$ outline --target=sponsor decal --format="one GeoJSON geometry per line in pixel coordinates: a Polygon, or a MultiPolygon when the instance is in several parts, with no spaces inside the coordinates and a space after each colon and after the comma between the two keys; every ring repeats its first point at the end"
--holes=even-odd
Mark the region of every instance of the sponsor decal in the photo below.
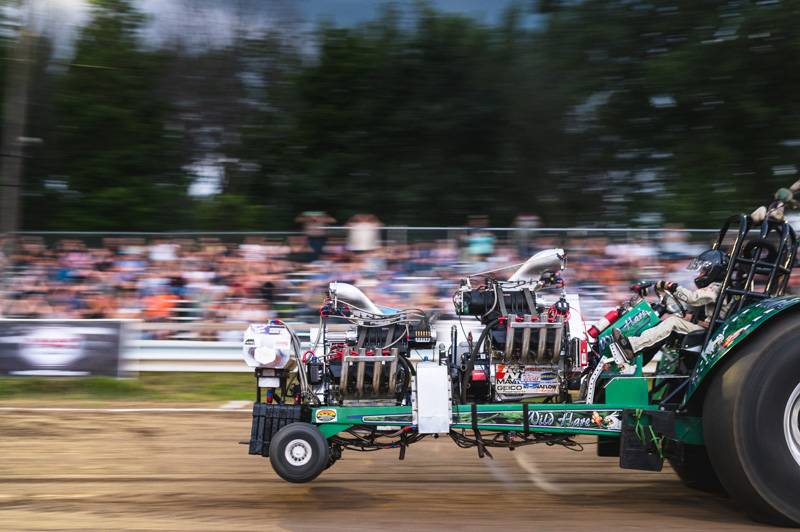
{"type": "Polygon", "coordinates": [[[634,327],[633,326],[646,319],[649,315],[648,312],[640,311],[633,315],[629,317],[622,321],[623,322],[617,327],[624,330],[634,327]]]}
{"type": "Polygon", "coordinates": [[[321,409],[316,411],[315,418],[317,423],[333,423],[337,421],[337,411],[334,409],[321,409]]]}
{"type": "Polygon", "coordinates": [[[389,425],[395,423],[405,423],[409,424],[412,423],[412,414],[391,414],[375,415],[351,416],[348,418],[353,420],[357,423],[372,424],[389,425]]]}
{"type": "MultiPolygon", "coordinates": [[[[628,311],[627,317],[622,318],[613,324],[615,328],[619,329],[628,336],[637,336],[652,326],[649,322],[653,312],[637,307],[628,311]]],[[[598,338],[598,347],[601,353],[607,350],[613,342],[613,337],[610,333],[611,327],[598,338]]]]}
{"type": "Polygon", "coordinates": [[[498,364],[495,370],[495,391],[502,395],[547,395],[559,393],[558,374],[549,366],[527,366],[515,364],[508,365],[498,364]]]}
{"type": "Polygon", "coordinates": [[[34,330],[25,337],[19,352],[22,357],[35,366],[48,367],[59,367],[68,366],[83,356],[84,339],[77,331],[68,327],[43,327],[34,330]]]}
{"type": "MultiPolygon", "coordinates": [[[[578,433],[585,431],[598,432],[596,431],[619,433],[622,428],[622,410],[534,410],[529,412],[529,428],[545,429],[539,432],[546,432],[546,429],[566,429],[578,433]]],[[[523,422],[522,412],[504,411],[486,411],[478,413],[478,424],[484,427],[507,427],[522,428],[523,422]]],[[[453,424],[469,426],[472,422],[471,413],[467,412],[461,412],[453,414],[453,424]]]]}
{"type": "Polygon", "coordinates": [[[742,327],[727,337],[722,343],[722,348],[726,348],[733,344],[733,343],[748,327],[742,327]]]}
{"type": "Polygon", "coordinates": [[[620,411],[541,411],[534,411],[529,413],[529,424],[533,427],[548,427],[567,428],[620,431],[622,423],[620,411]]]}
{"type": "Polygon", "coordinates": [[[725,338],[723,334],[717,334],[708,345],[703,354],[704,358],[708,354],[714,352],[721,344],[725,338]]]}
{"type": "Polygon", "coordinates": [[[604,416],[595,411],[592,414],[592,422],[599,428],[607,430],[621,430],[622,426],[622,421],[619,416],[620,416],[619,412],[613,412],[604,416]]]}

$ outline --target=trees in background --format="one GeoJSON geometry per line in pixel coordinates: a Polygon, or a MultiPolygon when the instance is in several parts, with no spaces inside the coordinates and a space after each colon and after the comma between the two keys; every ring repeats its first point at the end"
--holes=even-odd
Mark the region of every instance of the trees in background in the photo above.
{"type": "Polygon", "coordinates": [[[243,140],[242,157],[256,163],[262,174],[247,190],[249,196],[276,207],[291,205],[294,212],[308,209],[331,210],[340,220],[363,211],[377,212],[384,220],[396,223],[462,224],[470,214],[492,213],[500,224],[510,222],[517,213],[544,208],[535,191],[548,189],[547,167],[557,149],[564,106],[557,92],[546,85],[538,67],[533,33],[521,27],[519,12],[510,12],[501,27],[485,27],[465,17],[445,16],[424,8],[410,23],[391,10],[373,23],[351,29],[321,27],[317,35],[318,55],[287,78],[265,86],[266,109],[257,115],[243,140]]]}
{"type": "Polygon", "coordinates": [[[605,176],[606,186],[599,194],[612,201],[612,217],[658,212],[663,220],[699,226],[711,225],[732,212],[744,211],[767,199],[774,190],[796,180],[800,131],[798,91],[800,76],[792,67],[800,52],[800,5],[795,2],[691,1],[589,0],[582,2],[550,2],[550,18],[542,41],[548,64],[564,82],[586,98],[584,107],[578,110],[576,134],[583,144],[572,153],[576,164],[568,174],[605,176]]]}
{"type": "Polygon", "coordinates": [[[497,25],[486,25],[464,16],[446,15],[420,3],[411,14],[391,8],[374,21],[347,29],[321,25],[311,38],[273,29],[256,34],[244,33],[225,46],[197,50],[175,46],[147,47],[140,37],[145,19],[124,0],[94,1],[92,21],[81,31],[70,66],[42,70],[41,113],[35,125],[45,140],[29,167],[25,227],[43,229],[269,229],[290,227],[298,211],[327,210],[341,221],[358,212],[373,212],[388,224],[463,224],[469,215],[486,214],[497,225],[510,223],[518,213],[537,213],[549,225],[679,222],[696,226],[716,226],[720,218],[766,200],[771,191],[796,179],[795,161],[800,144],[797,59],[800,49],[800,8],[793,2],[622,0],[551,1],[539,6],[544,22],[531,25],[527,9],[511,8],[497,25]],[[190,195],[190,184],[207,174],[217,191],[209,196],[190,195]]]}
{"type": "Polygon", "coordinates": [[[138,34],[146,19],[123,0],[97,0],[92,5],[92,20],[82,31],[75,44],[74,56],[69,64],[55,68],[49,79],[51,86],[49,109],[53,116],[38,119],[50,121],[48,129],[42,132],[45,145],[36,152],[46,160],[46,165],[30,165],[27,182],[31,199],[25,211],[25,227],[74,228],[104,230],[119,230],[131,228],[152,230],[187,222],[185,203],[189,177],[182,168],[184,162],[179,154],[181,131],[174,129],[169,120],[170,102],[160,97],[158,87],[166,64],[163,52],[144,49],[138,34]]]}

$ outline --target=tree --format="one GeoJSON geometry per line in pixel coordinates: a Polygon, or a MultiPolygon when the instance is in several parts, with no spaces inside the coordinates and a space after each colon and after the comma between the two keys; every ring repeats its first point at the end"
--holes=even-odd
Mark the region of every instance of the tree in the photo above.
{"type": "Polygon", "coordinates": [[[80,32],[74,60],[62,71],[39,67],[36,97],[53,103],[40,106],[34,128],[45,141],[29,170],[27,227],[122,229],[197,227],[225,229],[287,229],[302,210],[326,210],[342,221],[359,212],[376,212],[385,223],[462,225],[471,214],[488,214],[492,224],[507,224],[519,213],[538,213],[547,225],[656,223],[664,221],[712,227],[731,212],[750,210],[796,178],[800,129],[799,74],[789,66],[800,60],[800,8],[795,2],[749,3],[736,0],[551,0],[538,4],[541,26],[529,26],[521,9],[513,6],[495,26],[466,17],[439,13],[422,1],[409,11],[390,8],[373,21],[345,29],[322,24],[313,36],[313,50],[292,31],[241,32],[230,44],[197,49],[150,50],[139,41],[144,18],[126,0],[95,0],[92,22],[80,32]],[[221,176],[219,196],[204,199],[187,197],[188,174],[200,163],[214,165],[221,176]]]}
{"type": "Polygon", "coordinates": [[[166,59],[161,53],[143,49],[137,33],[146,19],[125,0],[95,0],[92,4],[92,20],[82,31],[76,45],[75,57],[57,82],[54,110],[57,122],[54,145],[49,149],[58,154],[53,160],[59,174],[65,176],[68,191],[57,211],[48,213],[44,223],[51,227],[101,230],[124,229],[159,229],[180,227],[185,215],[187,177],[182,167],[185,162],[179,149],[180,132],[168,126],[169,109],[158,93],[158,82],[166,59]]]}
{"type": "Polygon", "coordinates": [[[535,191],[543,184],[552,144],[560,133],[559,97],[550,97],[535,68],[539,59],[531,48],[533,35],[519,24],[518,12],[511,11],[502,27],[488,27],[464,16],[445,16],[422,5],[409,22],[391,9],[376,21],[353,28],[320,27],[317,36],[319,53],[286,82],[267,86],[266,108],[244,137],[263,176],[250,193],[275,206],[290,206],[294,213],[312,208],[332,211],[339,220],[364,211],[377,212],[385,222],[462,224],[470,214],[492,212],[497,223],[509,223],[517,212],[541,207],[535,191]],[[530,190],[527,194],[509,193],[514,187],[530,190]]]}
{"type": "Polygon", "coordinates": [[[581,126],[574,136],[583,140],[575,151],[571,173],[578,174],[591,171],[599,183],[597,195],[625,207],[607,212],[625,221],[643,212],[662,213],[664,219],[702,226],[714,225],[732,212],[747,211],[768,198],[770,192],[795,180],[793,165],[798,154],[791,141],[800,137],[797,94],[800,76],[789,66],[798,60],[800,9],[794,2],[776,3],[616,0],[592,0],[553,6],[545,37],[547,57],[552,69],[561,73],[562,88],[583,99],[584,105],[576,111],[581,126]]]}

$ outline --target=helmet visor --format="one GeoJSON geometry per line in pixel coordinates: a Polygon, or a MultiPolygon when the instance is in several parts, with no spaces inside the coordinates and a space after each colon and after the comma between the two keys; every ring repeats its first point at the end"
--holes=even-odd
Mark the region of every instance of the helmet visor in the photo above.
{"type": "Polygon", "coordinates": [[[712,261],[702,260],[699,258],[695,258],[687,265],[687,270],[692,271],[699,271],[704,272],[709,270],[713,265],[712,261]]]}

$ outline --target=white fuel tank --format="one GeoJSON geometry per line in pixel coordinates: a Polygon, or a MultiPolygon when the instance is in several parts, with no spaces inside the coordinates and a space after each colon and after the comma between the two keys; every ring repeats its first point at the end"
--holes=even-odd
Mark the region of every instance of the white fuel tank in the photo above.
{"type": "Polygon", "coordinates": [[[285,325],[273,324],[251,324],[244,333],[243,351],[244,359],[248,366],[255,368],[261,368],[284,369],[292,357],[292,340],[291,335],[285,325]]]}

